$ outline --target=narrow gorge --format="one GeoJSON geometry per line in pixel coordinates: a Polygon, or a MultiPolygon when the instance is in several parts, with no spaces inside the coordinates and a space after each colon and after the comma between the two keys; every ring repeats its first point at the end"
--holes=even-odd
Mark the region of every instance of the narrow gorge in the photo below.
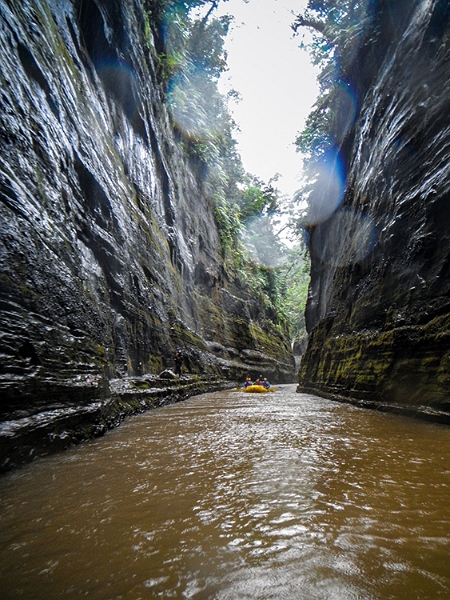
{"type": "Polygon", "coordinates": [[[106,432],[128,415],[206,391],[233,387],[247,376],[263,374],[276,383],[298,382],[297,391],[373,408],[450,423],[450,315],[449,153],[450,7],[445,0],[368,0],[366,17],[336,62],[334,102],[331,106],[333,143],[332,176],[310,196],[318,202],[304,231],[311,258],[311,278],[306,314],[309,342],[296,373],[288,323],[271,297],[271,274],[267,268],[258,290],[238,263],[226,262],[221,226],[228,219],[210,192],[211,164],[189,150],[193,141],[179,129],[167,105],[167,73],[172,66],[164,48],[163,30],[155,24],[157,3],[138,0],[4,0],[0,5],[1,110],[0,115],[0,303],[0,471],[106,432]],[[176,350],[182,350],[187,373],[178,378],[172,374],[176,350]],[[321,212],[324,206],[333,206],[325,216],[321,212]]]}

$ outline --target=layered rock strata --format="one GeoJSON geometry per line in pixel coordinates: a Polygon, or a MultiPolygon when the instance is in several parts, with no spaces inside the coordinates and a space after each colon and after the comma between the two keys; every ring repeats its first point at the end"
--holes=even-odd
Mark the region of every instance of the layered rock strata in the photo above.
{"type": "Polygon", "coordinates": [[[449,232],[450,176],[448,165],[450,153],[449,83],[450,79],[450,9],[447,2],[438,0],[399,0],[394,7],[391,2],[377,1],[371,26],[346,77],[355,93],[356,120],[341,144],[341,153],[346,169],[346,190],[342,206],[327,221],[310,228],[312,276],[307,312],[310,340],[301,364],[298,390],[450,422],[450,236],[449,232]]]}
{"type": "MultiPolygon", "coordinates": [[[[35,412],[12,413],[0,425],[0,473],[12,470],[40,457],[64,450],[75,444],[103,435],[109,430],[119,425],[126,417],[185,400],[194,395],[230,388],[232,384],[215,376],[209,377],[186,375],[178,377],[169,371],[165,371],[159,376],[126,377],[109,381],[109,393],[105,396],[101,395],[89,402],[84,401],[67,403],[48,403],[35,412]]],[[[97,382],[89,380],[88,385],[95,388],[97,382]]]]}
{"type": "Polygon", "coordinates": [[[182,152],[164,105],[164,94],[158,82],[155,53],[139,0],[6,0],[0,4],[1,96],[0,127],[0,305],[0,420],[35,418],[44,411],[103,402],[112,396],[110,380],[158,373],[171,366],[176,349],[182,347],[189,373],[233,380],[262,372],[275,381],[293,381],[293,360],[284,330],[224,269],[213,205],[204,193],[204,180],[182,152]]]}

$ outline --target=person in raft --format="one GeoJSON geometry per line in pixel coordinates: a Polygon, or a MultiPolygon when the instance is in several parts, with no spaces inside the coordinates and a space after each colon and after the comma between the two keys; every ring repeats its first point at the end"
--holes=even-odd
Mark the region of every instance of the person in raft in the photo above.
{"type": "Polygon", "coordinates": [[[261,385],[267,389],[269,389],[271,386],[270,382],[266,379],[268,378],[264,378],[261,384],[261,385]]]}
{"type": "Polygon", "coordinates": [[[262,386],[262,382],[263,378],[261,374],[256,380],[254,385],[262,386]]]}
{"type": "Polygon", "coordinates": [[[243,387],[246,388],[254,384],[252,382],[250,378],[250,377],[247,377],[244,383],[243,387]]]}

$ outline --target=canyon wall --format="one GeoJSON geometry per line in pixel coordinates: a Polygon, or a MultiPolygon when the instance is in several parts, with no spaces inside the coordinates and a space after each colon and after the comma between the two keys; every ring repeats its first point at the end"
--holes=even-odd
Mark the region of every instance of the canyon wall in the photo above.
{"type": "Polygon", "coordinates": [[[399,0],[394,3],[381,0],[373,3],[372,22],[345,77],[355,102],[355,121],[340,143],[346,186],[342,205],[329,219],[310,228],[308,233],[312,259],[312,275],[307,312],[307,324],[310,334],[309,345],[301,363],[298,389],[360,404],[450,422],[450,169],[450,5],[442,0],[399,0]]]}
{"type": "MultiPolygon", "coordinates": [[[[164,93],[158,81],[155,51],[139,0],[6,0],[0,4],[1,94],[0,131],[0,228],[0,299],[1,303],[0,418],[5,424],[56,409],[82,410],[89,403],[111,397],[111,380],[157,374],[173,365],[176,348],[182,348],[189,373],[224,380],[239,380],[262,373],[276,381],[292,381],[295,377],[293,359],[286,334],[274,313],[261,307],[243,283],[229,277],[224,268],[213,205],[204,192],[204,173],[187,159],[178,142],[164,104],[164,93]]],[[[0,432],[6,440],[14,428],[4,426],[0,432]]]]}

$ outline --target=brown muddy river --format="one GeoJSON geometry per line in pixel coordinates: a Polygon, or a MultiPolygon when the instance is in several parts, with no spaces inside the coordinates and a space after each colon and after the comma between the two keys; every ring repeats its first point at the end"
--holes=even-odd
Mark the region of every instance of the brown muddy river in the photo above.
{"type": "Polygon", "coordinates": [[[96,600],[160,598],[238,600],[428,600],[450,599],[450,428],[362,409],[296,393],[294,385],[279,387],[277,393],[262,395],[230,391],[204,395],[132,418],[102,438],[81,445],[59,455],[44,459],[0,479],[0,598],[51,599],[88,597],[96,600]]]}

